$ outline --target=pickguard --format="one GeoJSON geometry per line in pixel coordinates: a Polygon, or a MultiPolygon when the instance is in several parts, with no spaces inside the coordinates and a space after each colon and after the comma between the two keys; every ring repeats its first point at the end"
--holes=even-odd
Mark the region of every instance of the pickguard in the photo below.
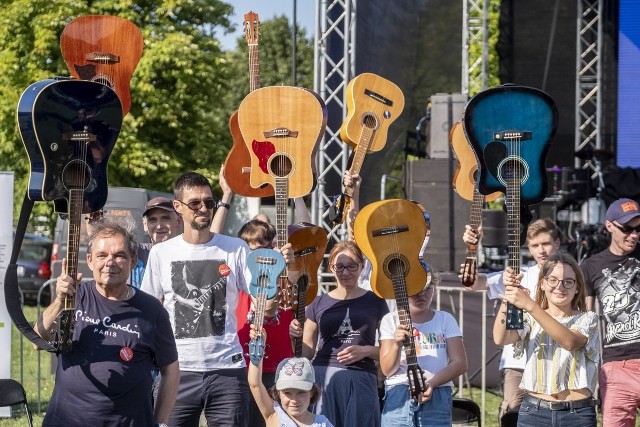
{"type": "Polygon", "coordinates": [[[265,174],[269,174],[269,159],[275,154],[276,150],[274,144],[268,141],[260,141],[252,140],[252,149],[259,161],[259,167],[265,174]]]}

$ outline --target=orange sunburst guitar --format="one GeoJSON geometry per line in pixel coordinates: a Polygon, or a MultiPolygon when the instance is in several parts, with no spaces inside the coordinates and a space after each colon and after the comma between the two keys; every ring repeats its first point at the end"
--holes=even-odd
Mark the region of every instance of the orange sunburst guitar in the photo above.
{"type": "MultiPolygon", "coordinates": [[[[356,242],[364,254],[372,263],[371,283],[374,293],[386,299],[396,298],[400,323],[404,325],[412,325],[409,307],[408,297],[419,293],[427,282],[427,274],[420,261],[419,254],[427,232],[427,227],[422,210],[417,204],[407,200],[394,199],[371,203],[363,208],[357,215],[354,225],[354,233],[356,242]]],[[[408,365],[407,370],[411,395],[415,398],[426,389],[426,383],[418,364],[413,334],[409,335],[403,343],[408,365]]]]}
{"type": "MultiPolygon", "coordinates": [[[[290,275],[295,276],[296,318],[303,325],[305,318],[305,309],[306,305],[311,303],[317,294],[318,290],[318,269],[322,261],[328,242],[327,232],[321,227],[305,222],[289,225],[288,230],[289,238],[294,254],[294,258],[293,263],[289,266],[290,275]]],[[[294,353],[296,357],[301,357],[302,353],[302,338],[294,338],[294,353]]]]}
{"type": "Polygon", "coordinates": [[[276,206],[279,198],[290,198],[303,197],[311,192],[315,184],[316,163],[315,158],[318,144],[324,133],[327,121],[327,112],[325,104],[315,92],[303,88],[282,86],[272,86],[254,90],[245,97],[238,110],[238,122],[242,135],[251,157],[251,166],[250,183],[253,188],[258,188],[265,184],[271,185],[276,190],[276,206]]]}
{"type": "MultiPolygon", "coordinates": [[[[351,80],[346,88],[347,108],[348,114],[340,129],[341,139],[355,150],[350,168],[351,174],[359,174],[366,154],[372,152],[380,151],[386,144],[389,126],[401,115],[405,104],[404,96],[399,87],[392,82],[372,73],[363,73],[351,80]]],[[[342,223],[345,218],[353,192],[353,187],[346,187],[343,193],[336,199],[329,212],[329,220],[335,225],[342,223]]]]}
{"type": "Polygon", "coordinates": [[[120,99],[123,110],[123,116],[127,114],[131,106],[130,87],[130,80],[141,57],[143,48],[143,37],[138,27],[129,20],[115,16],[101,15],[88,15],[79,17],[71,21],[64,29],[61,35],[61,51],[72,76],[78,79],[96,81],[105,84],[114,90],[120,99]]]}
{"type": "MultiPolygon", "coordinates": [[[[233,140],[233,145],[226,158],[224,172],[225,178],[230,188],[237,194],[247,197],[269,197],[274,195],[273,186],[265,185],[259,188],[253,188],[250,184],[251,160],[250,154],[241,133],[238,122],[238,110],[229,117],[229,127],[233,140]]],[[[249,68],[249,87],[251,92],[260,87],[260,70],[258,46],[259,42],[259,18],[257,14],[250,12],[244,15],[244,34],[248,46],[249,68]]]]}
{"type": "MultiPolygon", "coordinates": [[[[478,169],[477,160],[472,148],[465,136],[463,127],[461,122],[456,122],[450,132],[450,144],[458,160],[456,169],[453,180],[453,185],[457,193],[464,199],[472,202],[470,216],[470,226],[476,231],[481,224],[482,220],[482,208],[485,202],[490,202],[495,200],[503,194],[497,191],[486,196],[482,195],[477,189],[476,181],[478,169]]],[[[467,287],[472,286],[475,282],[477,271],[477,259],[478,245],[467,245],[467,252],[461,280],[462,284],[467,287]]]]}

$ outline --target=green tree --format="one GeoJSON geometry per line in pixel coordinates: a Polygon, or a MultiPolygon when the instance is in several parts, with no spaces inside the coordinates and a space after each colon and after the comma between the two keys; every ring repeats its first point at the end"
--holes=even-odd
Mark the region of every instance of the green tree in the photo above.
{"type": "MultiPolygon", "coordinates": [[[[64,2],[37,0],[10,0],[0,11],[0,170],[13,170],[16,174],[16,211],[26,188],[29,164],[15,124],[15,109],[22,92],[33,82],[54,76],[69,76],[60,49],[60,35],[66,24],[78,16],[95,14],[116,15],[130,20],[141,29],[144,40],[143,54],[131,80],[132,105],[109,161],[109,185],[147,188],[168,191],[180,172],[195,170],[214,180],[232,142],[227,126],[228,117],[248,91],[246,45],[239,42],[239,52],[224,52],[215,36],[215,30],[230,31],[232,27],[229,17],[232,7],[219,0],[70,0],[64,2]]],[[[263,84],[289,83],[291,50],[290,31],[285,17],[263,24],[263,58],[273,58],[265,62],[263,84]]],[[[301,31],[298,47],[300,86],[309,85],[312,80],[313,56],[309,42],[301,31]]],[[[34,215],[46,215],[53,218],[51,203],[37,203],[34,215]]]]}

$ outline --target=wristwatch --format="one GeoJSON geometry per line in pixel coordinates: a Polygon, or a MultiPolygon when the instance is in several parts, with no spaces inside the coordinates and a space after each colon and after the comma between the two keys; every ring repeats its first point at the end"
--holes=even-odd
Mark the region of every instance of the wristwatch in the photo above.
{"type": "Polygon", "coordinates": [[[217,208],[218,206],[218,208],[223,207],[229,209],[230,209],[230,204],[222,201],[220,201],[219,200],[217,208]]]}
{"type": "Polygon", "coordinates": [[[153,427],[168,427],[168,424],[164,423],[154,423],[153,427]]]}

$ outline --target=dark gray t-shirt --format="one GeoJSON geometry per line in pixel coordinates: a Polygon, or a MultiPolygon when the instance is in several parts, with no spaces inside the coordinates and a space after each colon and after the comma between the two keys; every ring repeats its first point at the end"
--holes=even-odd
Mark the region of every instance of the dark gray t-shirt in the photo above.
{"type": "Polygon", "coordinates": [[[346,300],[338,300],[331,297],[327,294],[319,295],[306,309],[306,317],[318,325],[318,350],[312,364],[319,366],[331,366],[377,372],[375,362],[368,357],[348,366],[337,362],[337,354],[344,349],[352,345],[376,345],[376,331],[382,318],[389,310],[385,300],[376,296],[371,290],[357,298],[346,300]]]}
{"type": "Polygon", "coordinates": [[[136,291],[135,295],[126,301],[109,300],[100,295],[93,281],[84,283],[79,287],[77,295],[76,324],[74,329],[72,351],[59,354],[55,385],[43,425],[50,426],[150,426],[154,424],[151,397],[151,370],[156,366],[161,368],[175,362],[178,357],[173,334],[167,313],[158,300],[141,291],[136,291]]]}

